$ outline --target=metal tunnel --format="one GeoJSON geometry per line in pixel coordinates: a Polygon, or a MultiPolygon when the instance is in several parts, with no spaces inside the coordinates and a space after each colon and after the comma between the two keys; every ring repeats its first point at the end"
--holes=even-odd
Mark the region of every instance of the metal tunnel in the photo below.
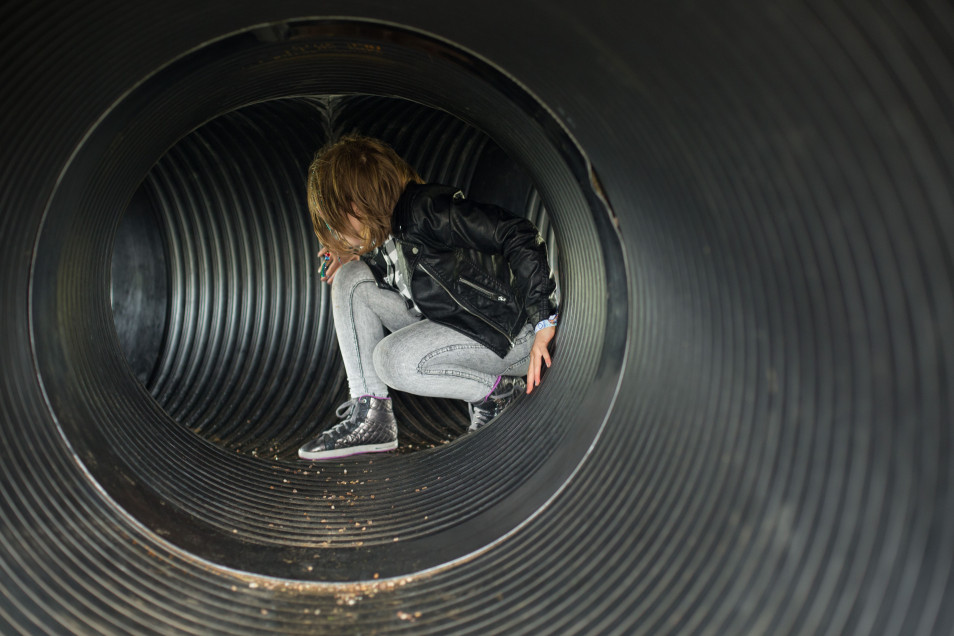
{"type": "Polygon", "coordinates": [[[954,632],[954,128],[954,9],[940,1],[588,2],[381,3],[363,0],[88,2],[6,4],[0,10],[2,107],[0,193],[2,378],[0,382],[0,633],[7,634],[666,634],[949,634],[954,632]],[[429,180],[450,183],[534,219],[547,238],[560,285],[561,319],[552,366],[540,388],[477,434],[465,435],[466,413],[459,402],[397,395],[401,446],[395,453],[319,463],[297,461],[294,450],[329,423],[346,388],[303,197],[306,165],[322,143],[350,130],[385,138],[429,180]]]}

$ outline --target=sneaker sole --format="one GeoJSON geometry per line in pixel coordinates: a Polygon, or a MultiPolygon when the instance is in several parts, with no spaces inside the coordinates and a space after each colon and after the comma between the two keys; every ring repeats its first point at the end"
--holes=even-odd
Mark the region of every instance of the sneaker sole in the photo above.
{"type": "Polygon", "coordinates": [[[360,454],[376,452],[384,452],[396,449],[399,443],[396,441],[380,444],[373,444],[320,451],[310,452],[299,450],[299,458],[307,460],[315,460],[339,458],[360,454]]]}

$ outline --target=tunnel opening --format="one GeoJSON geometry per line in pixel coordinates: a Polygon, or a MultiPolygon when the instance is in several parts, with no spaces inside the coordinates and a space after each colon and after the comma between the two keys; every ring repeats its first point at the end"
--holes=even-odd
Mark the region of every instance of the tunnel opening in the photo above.
{"type": "MultiPolygon", "coordinates": [[[[333,422],[335,406],[347,400],[346,383],[335,343],[328,287],[319,281],[314,257],[319,248],[311,230],[304,196],[303,169],[320,146],[343,134],[358,132],[385,140],[416,167],[425,180],[462,188],[470,198],[499,205],[531,219],[547,240],[552,268],[559,273],[557,242],[540,197],[527,172],[486,135],[451,114],[400,98],[365,95],[289,98],[247,106],[217,117],[181,140],[156,163],[134,195],[117,228],[112,255],[110,298],[118,340],[133,373],[170,417],[197,434],[231,450],[279,460],[295,460],[298,445],[333,422]]],[[[394,397],[401,418],[399,452],[432,448],[460,436],[469,424],[463,403],[397,393],[394,397]]]]}
{"type": "Polygon", "coordinates": [[[724,3],[350,2],[187,3],[92,0],[67,8],[55,3],[26,3],[8,13],[0,73],[11,95],[4,108],[0,199],[2,384],[0,631],[15,633],[515,633],[951,633],[954,620],[953,340],[954,238],[953,13],[940,1],[724,3]],[[428,450],[299,473],[287,463],[227,449],[170,418],[130,369],[110,304],[112,238],[145,175],[181,139],[227,112],[270,100],[362,92],[417,101],[458,115],[485,132],[531,173],[559,235],[566,306],[561,355],[538,400],[486,432],[428,450]],[[595,181],[609,195],[618,218],[573,191],[595,181]],[[298,20],[306,11],[363,16],[361,25],[298,20]],[[578,158],[577,146],[594,162],[598,182],[578,158]]]}
{"type": "Polygon", "coordinates": [[[608,300],[625,298],[619,238],[589,163],[548,110],[501,72],[443,42],[385,25],[344,21],[310,21],[258,28],[213,43],[162,70],[115,106],[78,153],[51,203],[37,249],[34,304],[38,335],[36,360],[63,433],[86,472],[123,512],[177,548],[216,567],[272,577],[331,582],[396,577],[448,567],[490,547],[541,512],[583,461],[616,394],[627,312],[608,300]],[[459,403],[399,397],[406,452],[305,465],[289,458],[343,399],[343,377],[324,291],[314,271],[316,246],[302,202],[304,170],[322,141],[352,129],[387,140],[427,178],[465,187],[472,198],[497,203],[530,217],[549,238],[564,297],[559,350],[546,382],[479,434],[458,437],[465,421],[459,403]]]}

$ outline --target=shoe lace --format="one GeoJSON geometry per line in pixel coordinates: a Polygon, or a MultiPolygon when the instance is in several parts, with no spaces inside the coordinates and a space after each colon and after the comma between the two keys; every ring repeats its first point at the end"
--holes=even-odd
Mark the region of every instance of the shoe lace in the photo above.
{"type": "Polygon", "coordinates": [[[515,393],[516,389],[515,385],[511,384],[509,391],[502,392],[500,393],[496,393],[490,396],[490,399],[495,400],[505,399],[511,397],[515,393]]]}
{"type": "Polygon", "coordinates": [[[336,434],[341,433],[344,428],[352,421],[357,403],[357,398],[352,399],[343,403],[336,408],[335,415],[340,421],[330,429],[328,431],[329,433],[336,434]]]}
{"type": "Polygon", "coordinates": [[[345,418],[350,419],[353,413],[353,411],[357,403],[357,397],[347,401],[338,406],[335,412],[337,418],[341,419],[345,418]]]}
{"type": "Polygon", "coordinates": [[[475,414],[479,412],[482,418],[485,419],[493,416],[496,410],[496,403],[493,401],[496,396],[492,396],[475,403],[467,403],[469,418],[473,422],[475,414]]]}

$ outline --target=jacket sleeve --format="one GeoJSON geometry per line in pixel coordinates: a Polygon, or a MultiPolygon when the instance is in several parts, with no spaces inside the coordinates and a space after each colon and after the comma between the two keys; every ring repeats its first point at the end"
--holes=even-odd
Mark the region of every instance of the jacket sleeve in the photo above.
{"type": "Polygon", "coordinates": [[[430,201],[423,222],[431,225],[429,229],[432,236],[439,237],[445,247],[474,249],[491,254],[503,254],[513,274],[513,287],[518,299],[522,299],[530,323],[535,324],[557,312],[553,297],[555,285],[549,264],[546,244],[536,227],[528,220],[496,205],[473,202],[451,191],[430,201]]]}

